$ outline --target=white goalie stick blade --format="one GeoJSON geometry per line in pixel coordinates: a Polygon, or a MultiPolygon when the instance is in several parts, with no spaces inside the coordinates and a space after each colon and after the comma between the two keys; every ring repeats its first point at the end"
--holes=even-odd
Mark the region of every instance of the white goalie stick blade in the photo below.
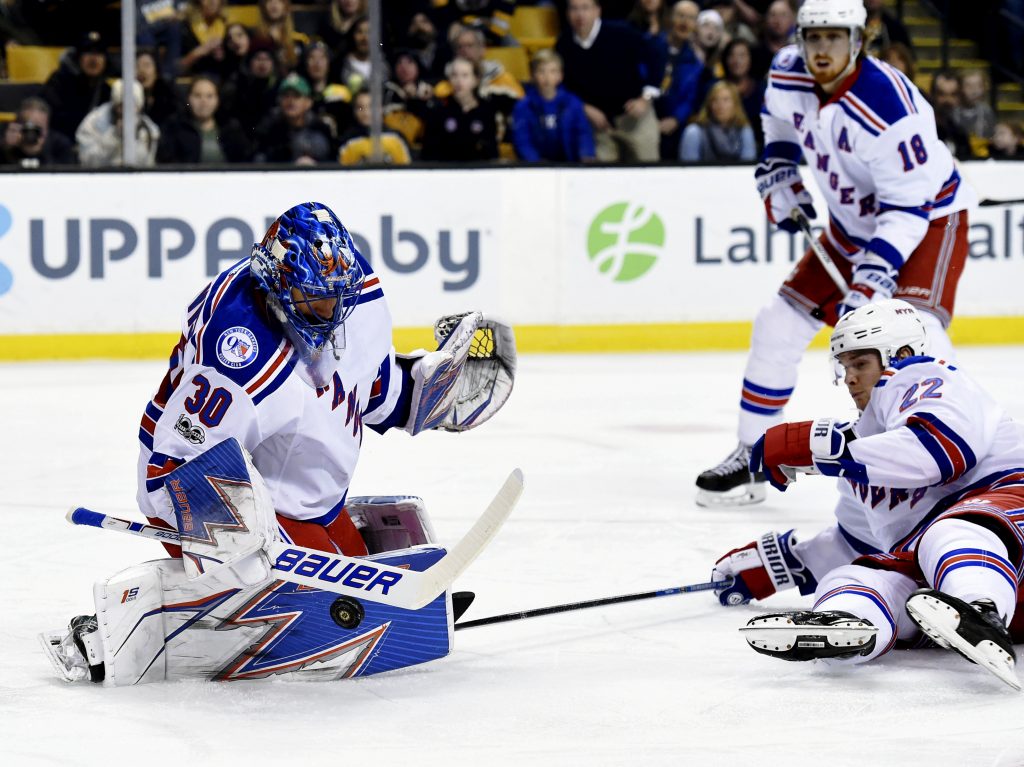
{"type": "Polygon", "coordinates": [[[978,665],[986,669],[1015,690],[1022,691],[1022,685],[1014,670],[1014,661],[1008,653],[990,640],[983,640],[974,646],[957,632],[960,622],[960,615],[952,606],[927,594],[914,594],[907,600],[906,607],[907,611],[922,630],[939,645],[948,649],[954,649],[978,665]]]}
{"type": "MultiPolygon", "coordinates": [[[[273,564],[271,571],[273,577],[323,590],[416,611],[431,602],[447,589],[491,541],[509,516],[522,494],[524,483],[522,470],[514,469],[487,508],[461,540],[434,565],[421,572],[395,567],[370,559],[345,556],[275,541],[269,545],[266,552],[273,564]]],[[[120,519],[82,508],[70,510],[66,518],[74,524],[97,527],[173,543],[179,538],[173,531],[120,519]]]]}

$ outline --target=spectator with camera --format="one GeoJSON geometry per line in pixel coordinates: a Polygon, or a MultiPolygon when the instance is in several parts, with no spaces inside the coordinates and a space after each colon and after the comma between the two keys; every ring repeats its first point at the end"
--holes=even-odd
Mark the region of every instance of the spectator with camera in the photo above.
{"type": "Polygon", "coordinates": [[[19,106],[16,120],[7,124],[3,138],[1,161],[5,165],[17,165],[23,168],[30,168],[54,165],[71,165],[77,163],[74,148],[68,138],[59,133],[49,132],[50,107],[42,98],[30,97],[23,100],[19,106]]]}

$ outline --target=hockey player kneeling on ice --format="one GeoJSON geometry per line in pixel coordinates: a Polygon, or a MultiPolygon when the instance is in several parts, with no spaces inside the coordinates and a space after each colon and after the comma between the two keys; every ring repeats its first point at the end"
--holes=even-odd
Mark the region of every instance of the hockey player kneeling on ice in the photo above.
{"type": "Polygon", "coordinates": [[[475,312],[441,318],[434,327],[439,349],[398,356],[393,347],[391,318],[379,280],[336,215],[321,203],[302,203],[281,214],[248,257],[213,279],[184,312],[181,337],[170,356],[170,368],[142,416],[137,501],[151,523],[177,532],[181,545],[164,543],[173,559],[140,564],[95,585],[95,614],[76,617],[66,630],[43,634],[45,648],[64,679],[91,678],[110,686],[177,678],[242,679],[281,674],[333,678],[372,673],[440,657],[449,651],[452,627],[450,595],[443,593],[420,610],[395,606],[403,572],[422,571],[442,558],[421,501],[414,497],[348,498],[365,426],[382,433],[394,426],[414,435],[427,430],[464,431],[484,423],[502,407],[512,390],[516,365],[515,339],[509,325],[475,312]],[[302,585],[309,574],[357,597],[302,585]],[[328,554],[277,554],[285,544],[328,554]],[[273,577],[286,568],[295,582],[273,577]]]}
{"type": "Polygon", "coordinates": [[[808,249],[776,293],[755,317],[750,349],[742,379],[736,448],[722,461],[697,476],[697,504],[704,506],[757,503],[765,498],[764,478],[747,470],[751,446],[770,427],[783,421],[783,411],[795,389],[799,364],[804,350],[824,324],[834,325],[840,316],[872,301],[893,297],[907,300],[919,310],[936,355],[952,361],[952,346],[945,329],[952,318],[957,287],[968,256],[968,211],[976,202],[975,193],[961,178],[949,149],[938,139],[932,108],[910,79],[862,50],[867,15],[862,0],[804,0],[797,15],[798,45],[781,48],[771,64],[761,117],[766,143],[754,177],[770,223],[794,234],[801,230],[790,214],[796,208],[811,220],[817,215],[798,166],[802,156],[828,209],[819,241],[848,287],[841,289],[812,251],[808,249]]]}
{"type": "Polygon", "coordinates": [[[824,659],[830,663],[863,663],[898,647],[921,645],[924,637],[982,666],[1018,690],[1021,686],[1014,671],[1014,642],[1024,640],[1024,610],[1020,609],[1017,586],[1024,559],[1024,429],[961,369],[928,355],[928,340],[918,312],[906,302],[892,298],[856,309],[839,320],[831,337],[831,359],[862,415],[852,426],[829,418],[774,426],[753,446],[750,470],[764,473],[771,484],[782,491],[801,473],[839,477],[836,524],[810,538],[798,540],[794,532],[770,533],[725,555],[715,565],[713,580],[733,579],[732,585],[716,593],[723,605],[740,605],[791,588],[814,595],[814,609],[757,616],[741,629],[750,646],[761,653],[793,661],[824,659]]]}

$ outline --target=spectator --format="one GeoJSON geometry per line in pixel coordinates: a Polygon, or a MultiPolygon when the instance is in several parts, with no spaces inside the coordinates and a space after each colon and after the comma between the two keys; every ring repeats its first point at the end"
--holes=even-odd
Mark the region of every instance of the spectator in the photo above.
{"type": "Polygon", "coordinates": [[[28,97],[20,103],[16,120],[7,124],[4,134],[1,156],[3,165],[18,165],[24,168],[31,168],[54,165],[71,165],[77,162],[73,146],[67,137],[49,130],[50,111],[49,103],[38,97],[28,97]]]}
{"type": "MultiPolygon", "coordinates": [[[[373,148],[370,136],[371,110],[371,94],[364,88],[355,95],[352,102],[354,123],[340,138],[339,161],[344,166],[358,165],[372,162],[373,148]]],[[[380,135],[380,146],[383,163],[390,165],[409,165],[412,159],[409,147],[401,135],[395,131],[385,130],[380,135]]]]}
{"type": "Polygon", "coordinates": [[[721,60],[721,53],[728,41],[725,35],[724,23],[719,13],[714,10],[705,10],[698,15],[696,29],[693,39],[693,47],[698,59],[703,63],[705,68],[712,72],[716,77],[720,77],[722,73],[721,60]]]}
{"type": "Polygon", "coordinates": [[[418,56],[413,50],[399,50],[393,59],[392,78],[384,85],[384,108],[386,113],[404,110],[422,116],[434,93],[434,88],[421,76],[421,67],[418,56]]]}
{"type": "Polygon", "coordinates": [[[303,47],[308,43],[308,37],[295,29],[292,13],[291,0],[259,0],[258,4],[260,21],[256,31],[259,36],[271,38],[277,47],[283,72],[292,72],[298,65],[303,47]]]}
{"type": "MultiPolygon", "coordinates": [[[[481,74],[480,93],[485,96],[498,101],[497,105],[502,112],[510,113],[516,101],[523,97],[524,93],[523,87],[516,78],[506,71],[501,63],[485,59],[486,52],[485,35],[478,29],[456,25],[453,29],[453,45],[456,55],[469,60],[481,74]]],[[[445,95],[442,87],[438,95],[445,95]]]]}
{"type": "Polygon", "coordinates": [[[906,45],[895,41],[883,49],[880,55],[881,60],[889,64],[900,71],[908,77],[912,82],[916,81],[917,72],[916,69],[916,57],[912,49],[906,45]]]}
{"type": "Polygon", "coordinates": [[[666,36],[669,23],[670,12],[665,0],[636,0],[632,10],[627,18],[627,22],[638,30],[647,40],[652,41],[657,38],[666,36]]]}
{"type": "Polygon", "coordinates": [[[728,40],[739,39],[747,40],[753,47],[758,41],[757,36],[748,24],[744,22],[743,18],[738,8],[738,4],[732,0],[714,0],[707,6],[717,11],[722,17],[726,36],[728,40]]]}
{"type": "Polygon", "coordinates": [[[249,30],[242,24],[238,22],[232,22],[226,26],[224,44],[224,60],[222,72],[222,81],[226,80],[245,66],[252,40],[249,30]]]}
{"type": "Polygon", "coordinates": [[[467,162],[495,160],[498,156],[497,123],[496,112],[492,104],[479,94],[480,78],[479,70],[467,59],[457,56],[448,66],[445,73],[451,88],[451,95],[434,103],[427,112],[422,154],[422,160],[450,162],[467,162]]]}
{"type": "Polygon", "coordinates": [[[60,133],[69,138],[74,136],[80,123],[89,112],[100,105],[109,101],[111,92],[106,80],[108,66],[106,48],[98,31],[86,32],[73,50],[63,56],[58,69],[48,78],[41,97],[51,106],[50,131],[60,133]]]}
{"type": "Polygon", "coordinates": [[[216,116],[220,104],[217,85],[210,77],[198,76],[191,83],[186,101],[187,114],[173,117],[162,129],[156,159],[160,163],[217,164],[251,161],[252,157],[252,147],[240,124],[235,118],[229,117],[218,123],[216,116]]]}
{"type": "Polygon", "coordinates": [[[277,98],[277,81],[275,49],[271,40],[257,38],[252,41],[249,48],[247,65],[227,81],[221,92],[221,98],[225,111],[235,116],[249,135],[276,108],[277,98]]]}
{"type": "Polygon", "coordinates": [[[992,138],[989,142],[989,157],[995,159],[1024,159],[1024,128],[1018,123],[1013,123],[1005,121],[1000,121],[995,124],[992,138]]]}
{"type": "Polygon", "coordinates": [[[960,74],[961,92],[961,102],[955,113],[957,123],[965,130],[972,141],[986,141],[992,137],[994,131],[996,118],[989,101],[990,97],[988,76],[982,69],[971,69],[960,74]]]}
{"type": "Polygon", "coordinates": [[[136,0],[136,43],[139,48],[147,48],[155,51],[163,51],[159,69],[167,74],[169,79],[173,79],[181,55],[182,41],[182,28],[176,4],[173,0],[136,0]]]}
{"type": "Polygon", "coordinates": [[[326,12],[321,18],[317,31],[318,35],[331,50],[335,58],[343,58],[347,53],[346,47],[351,28],[358,19],[368,16],[368,5],[367,0],[329,0],[329,7],[326,12]]]}
{"type": "Polygon", "coordinates": [[[960,160],[971,159],[973,155],[967,133],[957,121],[957,111],[961,104],[960,81],[953,72],[938,72],[933,76],[930,98],[935,114],[938,139],[945,143],[955,157],[960,160]]]}
{"type": "Polygon", "coordinates": [[[657,58],[639,33],[626,25],[614,22],[602,23],[599,0],[568,0],[568,29],[559,37],[556,48],[564,63],[566,88],[581,98],[595,135],[597,160],[606,161],[629,161],[652,162],[659,159],[659,139],[658,124],[651,101],[658,94],[652,65],[657,58]]]}
{"type": "MultiPolygon", "coordinates": [[[[82,121],[76,133],[79,160],[82,165],[88,167],[123,166],[122,118],[124,89],[123,80],[117,79],[111,85],[111,100],[91,111],[82,121]]],[[[154,167],[160,132],[158,127],[150,118],[140,111],[136,115],[135,164],[139,167],[154,167]]],[[[131,93],[136,109],[141,110],[144,96],[142,85],[136,81],[131,83],[131,93]]]]}
{"type": "Polygon", "coordinates": [[[517,156],[524,161],[577,162],[595,160],[595,150],[592,129],[583,109],[583,104],[578,98],[561,87],[563,77],[562,60],[553,50],[545,49],[536,53],[531,62],[532,84],[527,87],[525,98],[517,103],[512,116],[512,140],[517,156]]]}
{"type": "Polygon", "coordinates": [[[752,75],[753,45],[740,37],[729,42],[722,54],[724,79],[735,87],[739,93],[744,113],[754,132],[756,142],[759,147],[763,145],[763,134],[761,126],[760,114],[764,99],[766,85],[763,80],[755,80],[752,75]]]}
{"type": "Polygon", "coordinates": [[[795,42],[796,18],[794,9],[788,0],[775,0],[768,6],[764,19],[764,23],[760,43],[756,51],[754,66],[755,77],[759,79],[765,76],[775,55],[784,47],[795,42]]]}
{"type": "Polygon", "coordinates": [[[147,115],[162,129],[164,124],[179,113],[178,96],[173,86],[165,79],[161,75],[155,52],[140,49],[136,56],[136,78],[142,84],[144,92],[144,103],[143,112],[147,115]]]}
{"type": "Polygon", "coordinates": [[[672,7],[671,24],[666,39],[666,49],[667,61],[661,87],[662,93],[655,101],[660,137],[659,156],[664,159],[677,159],[681,130],[703,103],[713,78],[697,54],[693,43],[699,14],[699,6],[692,0],[680,0],[672,7]]]}
{"type": "MultiPolygon", "coordinates": [[[[352,94],[363,88],[369,81],[371,70],[369,34],[369,17],[362,17],[355,22],[350,29],[349,41],[346,47],[348,52],[341,61],[337,80],[349,89],[352,94]]],[[[383,76],[385,80],[389,77],[389,72],[385,69],[383,76]]]]}
{"type": "Polygon", "coordinates": [[[265,120],[257,130],[257,145],[256,162],[293,163],[299,165],[310,165],[333,160],[335,156],[330,126],[313,112],[312,92],[307,80],[293,72],[283,79],[278,91],[279,109],[265,120]]]}
{"type": "Polygon", "coordinates": [[[444,69],[452,54],[446,37],[439,35],[436,26],[426,13],[420,12],[415,14],[411,17],[405,36],[405,45],[416,53],[419,59],[424,78],[429,82],[437,82],[443,78],[444,69]]]}
{"type": "Polygon", "coordinates": [[[753,131],[743,110],[738,91],[731,83],[720,81],[711,87],[706,101],[694,122],[687,126],[683,133],[678,157],[685,162],[753,162],[758,155],[753,131]]]}
{"type": "Polygon", "coordinates": [[[910,48],[911,40],[907,29],[899,19],[883,7],[884,0],[864,0],[864,5],[867,12],[867,20],[864,35],[864,51],[870,55],[879,57],[881,52],[893,44],[897,43],[910,48]]]}
{"type": "MultiPolygon", "coordinates": [[[[443,28],[452,29],[458,27],[480,30],[486,45],[498,46],[519,45],[510,34],[511,19],[516,3],[512,0],[453,0],[449,2],[433,2],[436,22],[443,28]]],[[[456,55],[464,55],[457,51],[456,55]]]]}
{"type": "Polygon", "coordinates": [[[352,125],[351,91],[344,85],[334,82],[331,77],[331,56],[330,51],[324,42],[318,39],[313,39],[303,52],[301,72],[311,87],[313,99],[313,111],[323,120],[329,124],[332,130],[332,135],[336,138],[352,125]]]}
{"type": "Polygon", "coordinates": [[[193,74],[197,73],[218,74],[222,71],[225,54],[223,44],[227,27],[227,21],[224,11],[225,0],[190,0],[185,12],[182,46],[184,53],[178,62],[178,72],[182,74],[193,74]]]}

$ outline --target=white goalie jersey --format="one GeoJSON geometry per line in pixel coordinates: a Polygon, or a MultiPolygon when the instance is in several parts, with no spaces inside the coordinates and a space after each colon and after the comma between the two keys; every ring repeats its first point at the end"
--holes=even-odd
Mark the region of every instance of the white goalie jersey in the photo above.
{"type": "Polygon", "coordinates": [[[948,148],[937,137],[934,113],[928,102],[909,79],[894,68],[872,57],[862,57],[853,75],[823,103],[797,46],[789,46],[778,52],[772,64],[762,112],[765,141],[764,158],[779,157],[796,163],[802,154],[828,205],[827,236],[839,252],[856,261],[866,247],[899,269],[924,237],[929,222],[975,205],[976,195],[960,176],[948,148]]]}

